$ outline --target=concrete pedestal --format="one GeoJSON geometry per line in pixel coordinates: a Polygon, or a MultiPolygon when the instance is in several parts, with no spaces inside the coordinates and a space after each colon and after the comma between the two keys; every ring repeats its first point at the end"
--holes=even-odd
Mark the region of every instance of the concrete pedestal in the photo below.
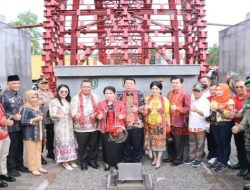
{"type": "Polygon", "coordinates": [[[174,75],[180,75],[184,77],[184,89],[191,93],[192,87],[194,83],[196,83],[200,70],[200,65],[116,65],[114,66],[74,66],[54,67],[55,75],[57,78],[57,84],[68,84],[71,90],[71,95],[77,94],[80,90],[80,84],[83,79],[87,79],[91,78],[94,81],[93,92],[101,96],[100,100],[104,98],[102,92],[105,86],[114,86],[118,91],[123,89],[123,79],[127,77],[133,77],[136,81],[137,89],[143,92],[146,96],[150,95],[150,91],[149,84],[154,80],[161,80],[163,84],[162,94],[166,95],[171,88],[170,77],[174,75]]]}

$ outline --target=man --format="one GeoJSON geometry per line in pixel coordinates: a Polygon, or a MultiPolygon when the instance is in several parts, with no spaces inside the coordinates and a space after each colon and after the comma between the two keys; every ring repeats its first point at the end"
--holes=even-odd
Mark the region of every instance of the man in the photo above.
{"type": "Polygon", "coordinates": [[[246,79],[245,84],[247,93],[250,94],[250,77],[249,75],[246,79]]]}
{"type": "MultiPolygon", "coordinates": [[[[250,110],[249,108],[245,110],[245,113],[241,122],[241,123],[236,125],[232,128],[232,132],[235,134],[240,133],[238,132],[244,131],[246,135],[245,136],[245,147],[246,153],[248,160],[249,163],[250,159],[250,127],[250,110]]],[[[244,190],[250,190],[250,184],[246,184],[244,187],[244,190]]],[[[248,173],[248,174],[244,176],[244,180],[245,179],[249,180],[250,178],[250,173],[248,173]]],[[[249,104],[250,106],[250,101],[249,104]]]]}
{"type": "Polygon", "coordinates": [[[23,99],[20,93],[19,94],[20,84],[20,80],[18,76],[19,75],[10,75],[7,79],[7,88],[4,92],[2,96],[2,102],[5,112],[7,116],[8,117],[14,121],[14,123],[12,126],[8,127],[9,136],[11,141],[10,144],[9,153],[7,159],[7,163],[8,175],[13,177],[17,177],[21,175],[18,171],[23,172],[28,172],[28,170],[23,164],[23,142],[21,130],[19,123],[21,116],[20,112],[23,105],[23,99]]]}
{"type": "Polygon", "coordinates": [[[141,161],[143,154],[143,143],[144,131],[143,118],[142,114],[144,107],[144,98],[143,93],[137,90],[136,89],[136,83],[135,79],[131,78],[125,78],[124,83],[125,91],[118,92],[118,99],[124,102],[124,103],[126,107],[126,127],[128,132],[128,136],[126,140],[123,144],[123,161],[129,163],[137,163],[141,161]]]}
{"type": "Polygon", "coordinates": [[[8,136],[8,131],[7,127],[11,126],[14,124],[13,120],[7,119],[5,115],[5,112],[3,108],[1,102],[0,105],[0,188],[8,187],[8,184],[5,182],[3,181],[12,182],[16,181],[17,180],[13,177],[7,175],[7,157],[9,149],[10,141],[9,137],[8,136]]]}
{"type": "Polygon", "coordinates": [[[210,90],[209,90],[211,83],[211,79],[207,76],[204,76],[200,77],[199,81],[203,86],[203,90],[204,88],[203,92],[203,96],[207,97],[206,98],[210,97],[210,90]]]}
{"type": "Polygon", "coordinates": [[[203,85],[198,83],[193,86],[193,95],[191,98],[191,106],[189,116],[189,127],[188,125],[189,131],[189,157],[185,162],[185,164],[192,164],[193,167],[199,167],[201,163],[203,158],[205,142],[206,132],[206,119],[210,114],[210,103],[208,99],[203,95],[203,85]]]}
{"type": "Polygon", "coordinates": [[[97,169],[100,167],[97,163],[98,152],[99,146],[99,138],[100,134],[97,130],[96,115],[96,111],[95,111],[98,101],[97,96],[91,93],[92,87],[92,82],[89,80],[83,80],[81,83],[81,92],[75,96],[73,98],[71,102],[71,114],[74,119],[74,128],[76,139],[78,143],[79,158],[80,162],[80,166],[81,170],[85,171],[88,169],[87,165],[91,166],[92,168],[97,169]],[[87,147],[89,150],[88,152],[87,147]]]}
{"type": "MultiPolygon", "coordinates": [[[[247,171],[248,163],[245,148],[245,140],[244,131],[242,131],[234,135],[235,144],[237,149],[238,164],[230,167],[233,169],[241,169],[239,173],[237,173],[237,176],[241,176],[242,177],[246,175],[248,170],[247,171]]],[[[241,121],[243,116],[242,115],[241,111],[243,107],[243,104],[247,96],[245,85],[243,80],[235,80],[233,84],[234,90],[236,94],[236,95],[234,98],[235,105],[236,109],[236,112],[234,120],[235,125],[239,124],[241,121]]]]}
{"type": "MultiPolygon", "coordinates": [[[[54,128],[53,123],[50,117],[49,112],[49,104],[50,100],[54,98],[54,95],[49,91],[49,87],[48,80],[43,78],[39,79],[37,84],[38,84],[39,103],[41,112],[43,113],[43,126],[45,127],[46,131],[46,140],[47,142],[46,147],[48,152],[47,154],[47,158],[55,159],[55,156],[53,152],[54,146],[53,148],[54,140],[54,128]]],[[[42,157],[42,164],[47,164],[47,161],[42,157]]],[[[43,151],[43,146],[42,149],[43,151]]]]}
{"type": "Polygon", "coordinates": [[[169,145],[168,149],[168,153],[169,159],[165,159],[162,161],[168,162],[172,162],[171,166],[177,166],[183,163],[184,146],[185,142],[185,137],[187,134],[187,123],[186,123],[190,108],[190,96],[183,90],[183,86],[182,85],[184,81],[184,79],[180,76],[174,76],[169,80],[171,81],[172,89],[168,94],[167,96],[170,102],[170,108],[171,130],[171,134],[173,138],[173,143],[169,145]]]}

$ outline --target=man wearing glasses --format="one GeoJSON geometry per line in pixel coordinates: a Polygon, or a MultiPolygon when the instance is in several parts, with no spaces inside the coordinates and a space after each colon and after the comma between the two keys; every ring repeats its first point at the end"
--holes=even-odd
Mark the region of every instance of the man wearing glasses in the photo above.
{"type": "MultiPolygon", "coordinates": [[[[232,169],[240,169],[240,170],[237,174],[237,176],[245,177],[248,172],[248,162],[245,149],[245,142],[244,131],[242,131],[234,135],[234,137],[237,150],[238,164],[232,166],[232,169]]],[[[234,84],[234,90],[236,94],[236,95],[234,98],[236,109],[236,114],[234,120],[234,122],[236,125],[240,123],[242,119],[242,115],[241,111],[243,106],[243,104],[247,96],[245,85],[245,82],[242,80],[235,80],[233,84],[234,84]]]]}

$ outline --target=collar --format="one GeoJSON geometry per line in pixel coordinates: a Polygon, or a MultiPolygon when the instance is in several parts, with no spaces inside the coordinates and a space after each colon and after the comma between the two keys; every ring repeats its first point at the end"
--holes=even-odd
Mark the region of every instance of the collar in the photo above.
{"type": "Polygon", "coordinates": [[[237,95],[234,97],[238,100],[244,100],[247,96],[247,94],[243,94],[245,95],[237,95]]]}

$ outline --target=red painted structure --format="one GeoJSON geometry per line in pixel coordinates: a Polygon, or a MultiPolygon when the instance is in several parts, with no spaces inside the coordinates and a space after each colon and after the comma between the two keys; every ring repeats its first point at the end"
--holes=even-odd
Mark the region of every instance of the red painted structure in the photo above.
{"type": "Polygon", "coordinates": [[[157,62],[164,62],[170,64],[199,64],[204,65],[207,58],[207,42],[206,44],[207,33],[205,30],[207,23],[204,19],[206,12],[204,9],[205,4],[205,0],[109,0],[45,0],[45,11],[44,15],[46,19],[43,24],[45,31],[43,36],[44,40],[44,48],[45,54],[43,57],[45,64],[43,71],[45,77],[50,79],[51,88],[55,89],[55,78],[53,72],[53,66],[58,65],[65,65],[64,54],[70,54],[70,61],[71,65],[81,65],[87,60],[89,56],[93,56],[104,65],[123,64],[153,64],[157,62]]]}

